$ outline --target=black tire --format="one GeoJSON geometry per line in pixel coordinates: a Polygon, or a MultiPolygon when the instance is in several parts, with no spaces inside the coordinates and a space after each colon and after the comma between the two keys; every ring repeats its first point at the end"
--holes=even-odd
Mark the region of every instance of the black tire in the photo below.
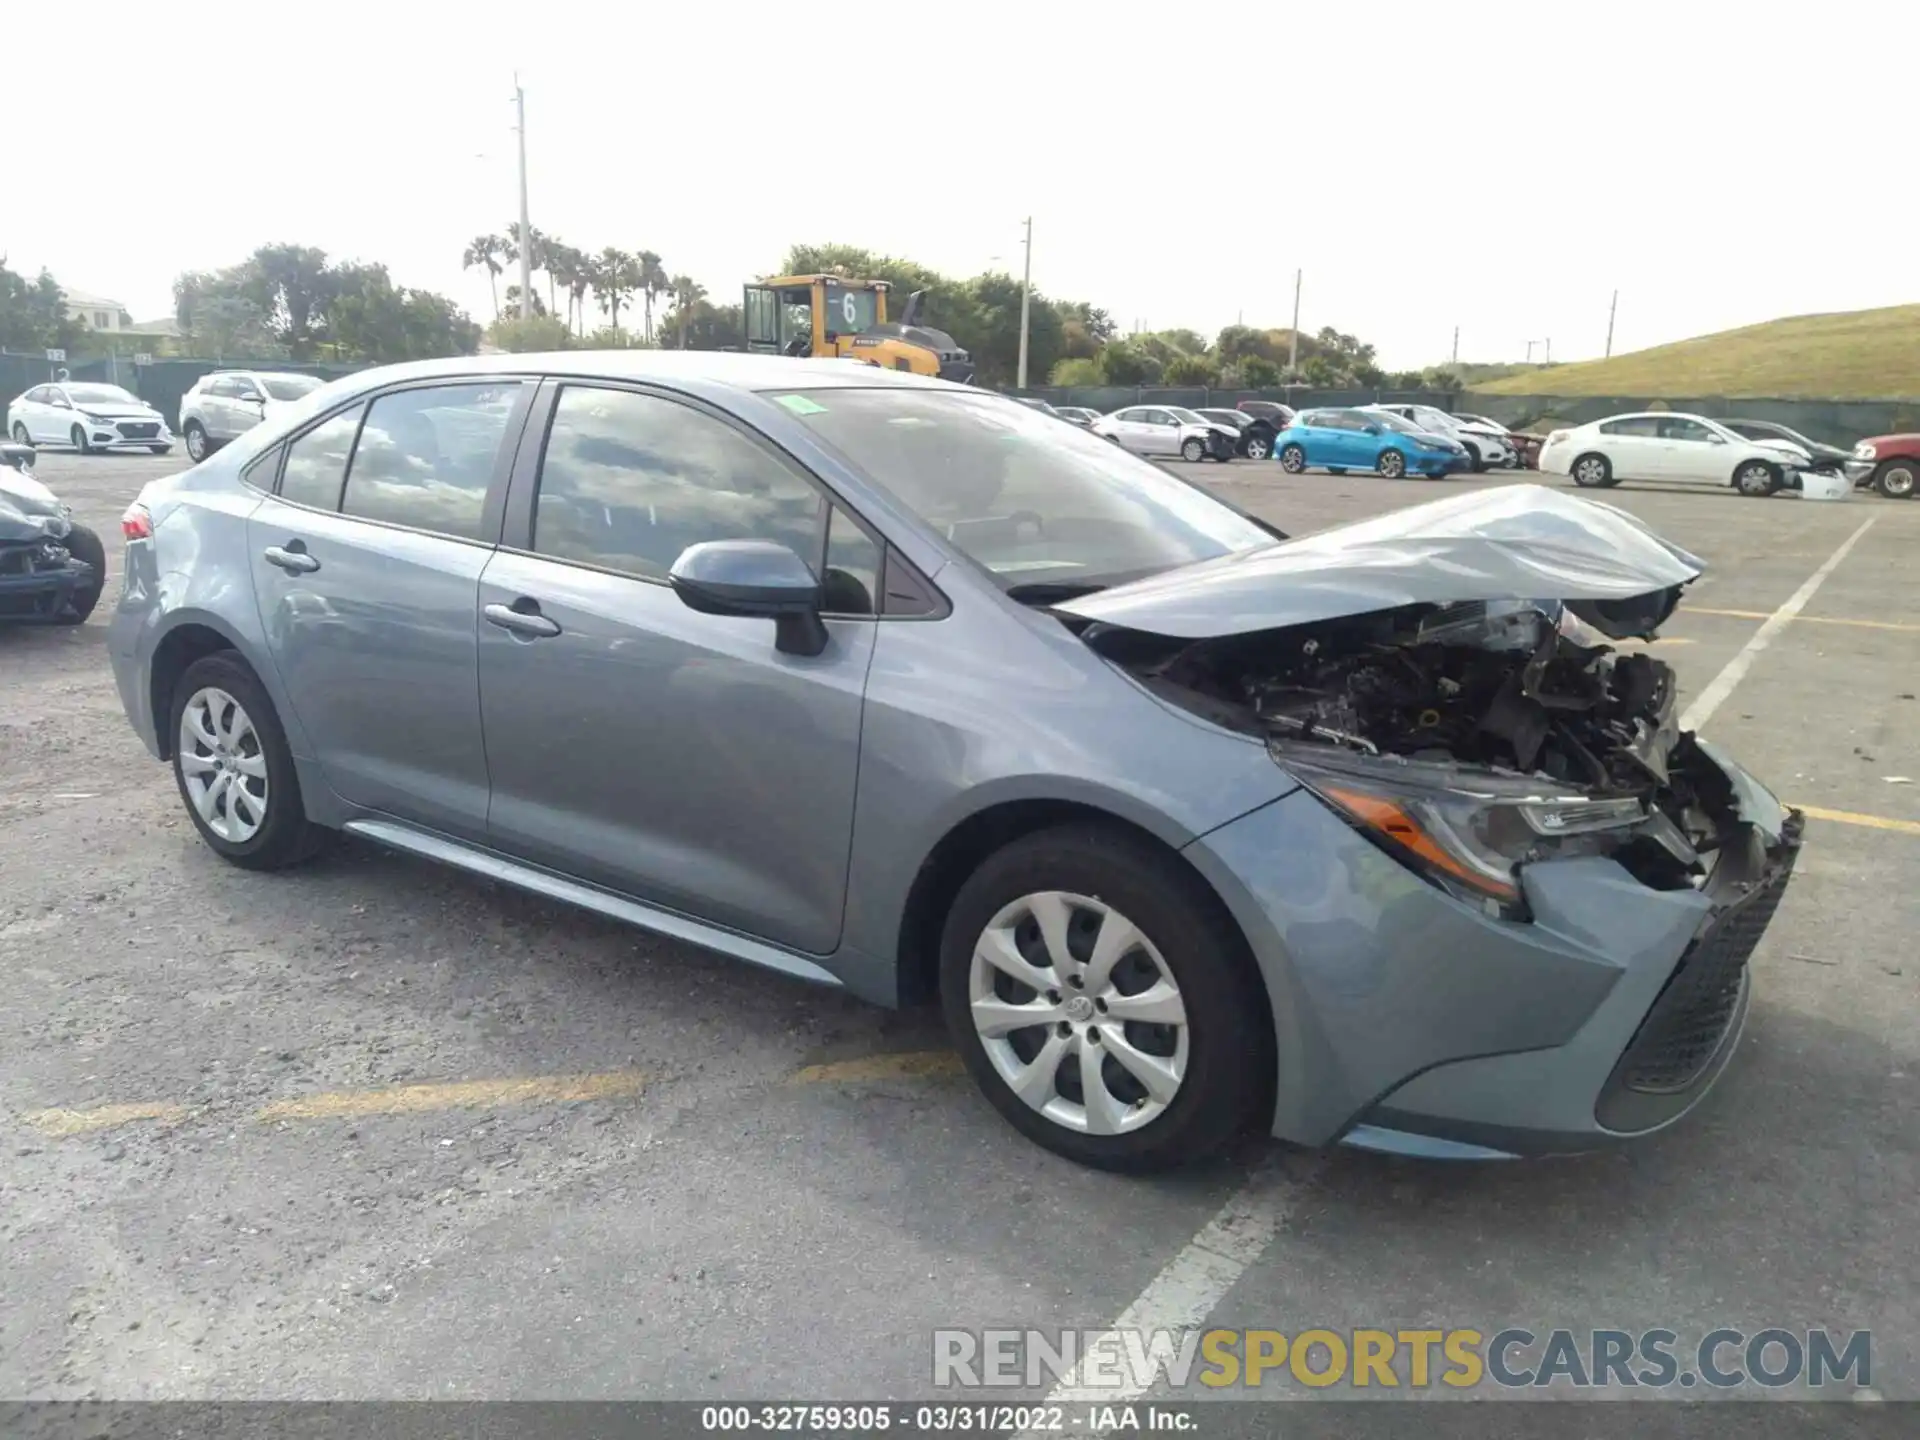
{"type": "Polygon", "coordinates": [[[189,421],[183,428],[182,433],[188,456],[197,463],[203,460],[212,453],[212,444],[204,428],[198,421],[189,421]]]}
{"type": "Polygon", "coordinates": [[[173,749],[172,769],[185,810],[204,841],[223,859],[248,870],[271,871],[306,861],[323,848],[329,833],[307,821],[293,758],[269,696],[249,666],[233,651],[218,651],[191,664],[176,683],[167,714],[167,741],[173,749]],[[179,741],[183,713],[197,691],[215,686],[237,701],[250,719],[267,769],[266,817],[259,830],[245,841],[233,842],[212,831],[196,809],[189,791],[179,741]]]}
{"type": "Polygon", "coordinates": [[[1254,460],[1265,460],[1271,456],[1271,443],[1265,436],[1248,436],[1244,443],[1244,452],[1247,458],[1254,460]]]}
{"type": "Polygon", "coordinates": [[[1343,476],[1348,473],[1346,467],[1327,467],[1328,474],[1335,476],[1343,476]]]}
{"type": "Polygon", "coordinates": [[[1484,473],[1488,467],[1480,449],[1474,443],[1462,441],[1462,445],[1468,460],[1470,469],[1474,473],[1484,473]]]}
{"type": "Polygon", "coordinates": [[[1190,463],[1198,463],[1207,457],[1208,449],[1205,443],[1197,438],[1190,438],[1181,443],[1180,454],[1182,459],[1190,463]]]}
{"type": "Polygon", "coordinates": [[[1902,457],[1881,462],[1872,475],[1872,485],[1885,497],[1891,499],[1912,499],[1915,493],[1916,481],[1920,479],[1920,461],[1902,457]]]}
{"type": "Polygon", "coordinates": [[[1273,1034],[1258,973],[1237,929],[1215,898],[1182,862],[1143,840],[1095,825],[1071,824],[1023,837],[990,856],[959,890],[944,926],[940,958],[942,1006],[952,1038],[976,1082],[1003,1117],[1035,1143],[1077,1162],[1107,1170],[1147,1174],[1201,1160],[1246,1128],[1273,1081],[1273,1034]],[[1068,1128],[1040,1114],[1012,1092],[989,1058],[971,1017],[969,975],[975,944],[999,910],[1023,897],[1045,890],[1095,897],[1124,914],[1158,950],[1184,1003],[1189,1045],[1186,1074],[1163,1114],[1136,1129],[1103,1137],[1068,1128]]]}
{"type": "Polygon", "coordinates": [[[27,429],[23,422],[15,422],[12,428],[12,438],[15,443],[25,446],[33,446],[27,429]]]}
{"type": "Polygon", "coordinates": [[[95,452],[89,442],[85,429],[76,423],[70,431],[70,441],[76,452],[82,455],[89,455],[95,452]]]}
{"type": "Polygon", "coordinates": [[[1732,479],[1732,484],[1741,494],[1750,498],[1767,498],[1781,488],[1784,480],[1778,467],[1767,461],[1749,460],[1737,467],[1732,479]]]}
{"type": "Polygon", "coordinates": [[[1604,455],[1592,452],[1578,456],[1569,469],[1569,473],[1575,484],[1583,488],[1610,488],[1618,482],[1612,471],[1610,460],[1604,455]]]}
{"type": "Polygon", "coordinates": [[[1382,452],[1376,463],[1376,468],[1381,475],[1390,479],[1406,478],[1407,470],[1406,458],[1399,450],[1389,448],[1382,452]]]}
{"type": "Polygon", "coordinates": [[[96,532],[84,525],[74,524],[61,542],[73,557],[93,567],[93,580],[87,589],[72,596],[67,610],[57,617],[57,624],[78,625],[86,621],[97,605],[105,584],[107,564],[104,544],[96,532]]]}
{"type": "Polygon", "coordinates": [[[1303,446],[1296,444],[1289,444],[1280,451],[1279,461],[1284,471],[1291,474],[1303,473],[1307,467],[1303,446]]]}

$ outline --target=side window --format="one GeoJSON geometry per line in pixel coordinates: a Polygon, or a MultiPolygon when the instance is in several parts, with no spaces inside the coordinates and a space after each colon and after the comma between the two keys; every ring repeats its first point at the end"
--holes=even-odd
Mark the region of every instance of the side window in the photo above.
{"type": "Polygon", "coordinates": [[[276,446],[250,462],[242,471],[242,481],[263,491],[272,491],[276,472],[284,447],[276,446]]]}
{"type": "Polygon", "coordinates": [[[490,381],[402,390],[379,396],[372,403],[353,454],[341,507],[343,513],[467,539],[480,539],[485,502],[501,440],[518,391],[518,381],[490,381]]]}
{"type": "Polygon", "coordinates": [[[236,394],[235,382],[229,377],[220,377],[209,382],[206,388],[206,393],[213,397],[220,398],[233,398],[236,394]]]}
{"type": "Polygon", "coordinates": [[[786,545],[813,566],[820,555],[824,497],[809,483],[730,426],[686,405],[646,394],[569,385],[560,391],[541,462],[532,544],[536,553],[597,565],[647,579],[663,580],[680,554],[692,544],[723,539],[767,539],[786,545]]]}
{"type": "Polygon", "coordinates": [[[48,397],[46,387],[36,387],[31,389],[21,397],[23,401],[30,403],[46,403],[48,397]]]}
{"type": "Polygon", "coordinates": [[[1138,423],[1141,414],[1139,410],[1129,408],[1114,413],[1113,418],[1116,422],[1126,423],[1138,423]]]}
{"type": "Polygon", "coordinates": [[[1174,422],[1172,416],[1163,410],[1150,410],[1143,413],[1143,417],[1146,423],[1159,426],[1171,426],[1174,422]]]}
{"type": "Polygon", "coordinates": [[[1604,422],[1600,427],[1601,433],[1605,434],[1635,437],[1654,437],[1658,435],[1658,423],[1653,417],[1631,417],[1623,419],[1604,422]]]}
{"type": "Polygon", "coordinates": [[[338,510],[348,462],[364,407],[357,407],[330,417],[290,442],[278,492],[284,500],[325,510],[338,510]]]}
{"type": "Polygon", "coordinates": [[[1712,438],[1712,432],[1698,422],[1682,418],[1677,418],[1660,421],[1662,438],[1698,443],[1709,443],[1712,438]]]}
{"type": "Polygon", "coordinates": [[[825,560],[823,609],[831,615],[871,615],[877,611],[876,599],[880,595],[881,549],[844,510],[834,505],[829,514],[825,560]]]}

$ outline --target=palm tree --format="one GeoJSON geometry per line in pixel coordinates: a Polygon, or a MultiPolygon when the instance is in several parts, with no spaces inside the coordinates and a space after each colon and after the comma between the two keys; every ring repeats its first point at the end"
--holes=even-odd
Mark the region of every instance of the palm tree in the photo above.
{"type": "Polygon", "coordinates": [[[499,319],[500,305],[497,281],[503,270],[503,264],[517,259],[517,253],[509,241],[497,234],[486,234],[474,238],[465,249],[463,256],[463,271],[477,265],[484,266],[488,271],[495,318],[499,319]]]}
{"type": "Polygon", "coordinates": [[[576,334],[584,335],[585,306],[587,296],[592,284],[591,258],[582,251],[569,246],[565,248],[561,278],[569,296],[569,310],[574,319],[576,334]]]}
{"type": "Polygon", "coordinates": [[[606,247],[592,264],[593,268],[592,286],[610,317],[612,328],[618,335],[620,309],[640,285],[641,278],[639,262],[636,257],[613,247],[606,247]]]}
{"type": "Polygon", "coordinates": [[[549,265],[557,242],[536,227],[530,226],[528,235],[523,242],[517,221],[509,223],[508,232],[510,244],[513,249],[512,258],[517,261],[519,257],[519,247],[524,243],[528,259],[529,270],[546,272],[548,280],[548,313],[557,308],[555,279],[549,265]]]}
{"type": "Polygon", "coordinates": [[[655,298],[669,290],[670,283],[660,257],[656,253],[643,250],[633,257],[636,265],[634,288],[641,292],[645,311],[645,334],[649,342],[653,336],[652,311],[655,298]]]}
{"type": "Polygon", "coordinates": [[[674,298],[679,348],[683,350],[687,347],[687,334],[693,306],[707,296],[704,287],[687,275],[674,276],[670,283],[671,292],[674,298]]]}

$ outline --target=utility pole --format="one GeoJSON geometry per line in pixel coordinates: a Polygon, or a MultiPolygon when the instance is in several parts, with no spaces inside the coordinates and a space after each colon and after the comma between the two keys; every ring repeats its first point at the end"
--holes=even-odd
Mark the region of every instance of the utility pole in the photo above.
{"type": "Polygon", "coordinates": [[[518,142],[518,193],[520,318],[524,321],[532,319],[531,256],[531,231],[529,218],[524,91],[515,74],[515,96],[518,142]]]}
{"type": "Polygon", "coordinates": [[[1297,371],[1298,362],[1298,335],[1302,272],[1297,267],[1292,323],[1290,334],[1289,359],[1289,372],[1297,371]]]}
{"type": "Polygon", "coordinates": [[[1617,288],[1613,293],[1609,311],[1609,318],[1606,342],[1605,357],[1610,358],[1618,296],[1617,288]]]}
{"type": "Polygon", "coordinates": [[[1544,363],[1551,364],[1551,338],[1547,337],[1544,341],[1544,363]]]}
{"type": "Polygon", "coordinates": [[[1452,351],[1452,363],[1457,365],[1458,361],[1460,328],[1457,324],[1454,329],[1452,351]]]}
{"type": "Polygon", "coordinates": [[[1023,391],[1027,387],[1028,375],[1028,353],[1029,333],[1032,221],[1030,216],[1025,220],[1024,257],[1016,386],[1023,391]]]}

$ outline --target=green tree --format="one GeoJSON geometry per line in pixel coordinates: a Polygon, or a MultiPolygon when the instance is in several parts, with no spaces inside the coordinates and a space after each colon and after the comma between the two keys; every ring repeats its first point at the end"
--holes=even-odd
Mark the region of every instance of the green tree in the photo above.
{"type": "Polygon", "coordinates": [[[614,330],[618,332],[620,308],[631,298],[640,285],[640,264],[636,257],[614,247],[606,247],[592,263],[592,286],[602,306],[608,313],[614,330]]]}
{"type": "Polygon", "coordinates": [[[504,264],[511,258],[518,258],[510,254],[513,249],[511,242],[497,234],[485,234],[474,238],[463,251],[462,267],[464,271],[475,266],[483,266],[488,272],[495,318],[499,316],[498,278],[503,272],[504,264]]]}
{"type": "Polygon", "coordinates": [[[697,350],[742,350],[746,347],[741,305],[716,307],[702,299],[695,300],[682,316],[676,317],[676,323],[683,337],[683,348],[697,350]]]}
{"type": "Polygon", "coordinates": [[[704,287],[687,275],[677,275],[670,282],[670,291],[673,301],[673,311],[663,318],[663,328],[670,322],[678,337],[677,349],[687,349],[688,328],[694,306],[706,298],[704,287]]]}
{"type": "Polygon", "coordinates": [[[1124,386],[1137,386],[1157,383],[1162,377],[1162,364],[1156,357],[1130,342],[1117,341],[1106,345],[1099,360],[1107,383],[1124,386]]]}
{"type": "MultiPolygon", "coordinates": [[[[518,318],[521,294],[520,287],[515,284],[507,287],[504,297],[507,310],[512,317],[518,318]]],[[[550,314],[536,289],[530,296],[530,307],[533,317],[538,318],[550,314]]]]}
{"type": "Polygon", "coordinates": [[[9,268],[0,256],[0,349],[37,350],[48,348],[77,349],[84,332],[80,326],[67,319],[61,288],[51,274],[43,269],[32,280],[9,268]]]}
{"type": "Polygon", "coordinates": [[[635,263],[633,288],[642,298],[644,318],[644,334],[650,342],[653,338],[653,309],[656,298],[668,292],[671,283],[659,255],[643,249],[633,257],[635,263]]]}
{"type": "Polygon", "coordinates": [[[573,343],[573,338],[564,321],[547,314],[537,314],[523,321],[514,313],[500,318],[487,328],[486,337],[499,349],[513,353],[531,353],[569,349],[573,343]]]}
{"type": "Polygon", "coordinates": [[[1258,389],[1277,387],[1280,383],[1281,371],[1278,365],[1261,355],[1253,354],[1240,361],[1241,380],[1245,386],[1258,389]]]}
{"type": "Polygon", "coordinates": [[[331,288],[326,252],[316,247],[281,243],[259,247],[245,263],[244,293],[259,309],[270,332],[286,346],[294,359],[310,358],[323,325],[331,288]]]}
{"type": "Polygon", "coordinates": [[[1097,387],[1107,382],[1100,359],[1091,357],[1071,356],[1057,361],[1049,375],[1049,384],[1058,387],[1097,387]]]}
{"type": "Polygon", "coordinates": [[[1170,385],[1192,386],[1197,385],[1210,387],[1218,384],[1220,380],[1220,367],[1209,355],[1182,354],[1176,356],[1164,369],[1164,380],[1170,385]]]}

